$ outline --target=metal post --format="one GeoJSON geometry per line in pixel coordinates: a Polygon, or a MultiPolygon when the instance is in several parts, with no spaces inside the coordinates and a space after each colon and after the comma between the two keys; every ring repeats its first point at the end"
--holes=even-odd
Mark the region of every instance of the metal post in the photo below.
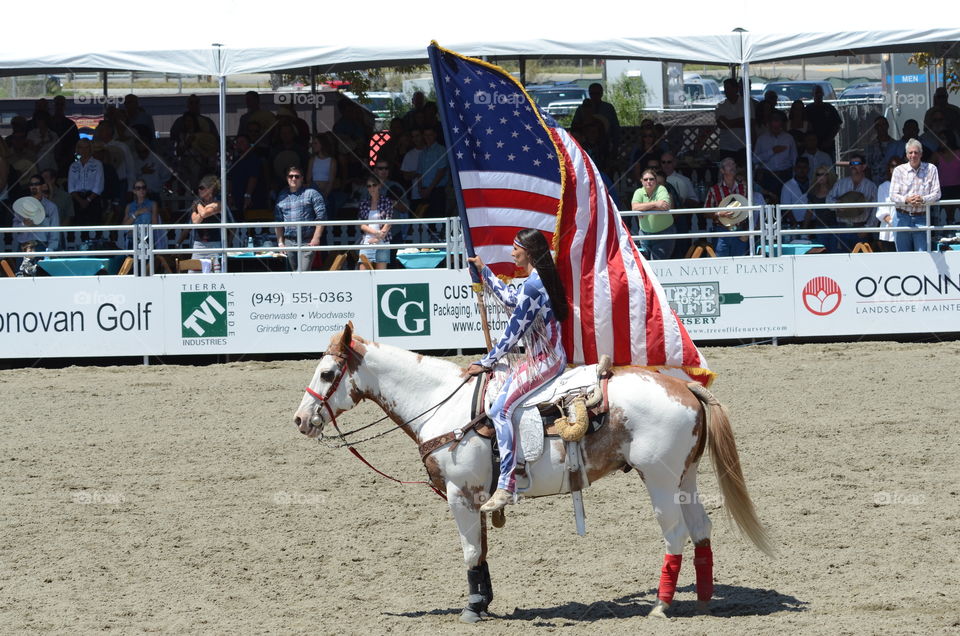
{"type": "Polygon", "coordinates": [[[749,206],[753,204],[753,172],[752,161],[753,157],[752,142],[751,119],[751,108],[752,101],[750,95],[750,88],[749,63],[745,62],[741,64],[741,85],[745,94],[741,98],[743,103],[746,156],[747,196],[749,206]]]}
{"type": "MultiPolygon", "coordinates": [[[[313,98],[311,101],[311,129],[313,134],[317,134],[317,119],[318,105],[316,96],[317,94],[317,75],[315,66],[310,66],[310,74],[311,94],[313,98]]],[[[308,178],[304,174],[305,179],[308,178]]]]}
{"type": "Polygon", "coordinates": [[[108,94],[108,76],[107,71],[102,71],[102,82],[104,101],[106,106],[108,94]]]}

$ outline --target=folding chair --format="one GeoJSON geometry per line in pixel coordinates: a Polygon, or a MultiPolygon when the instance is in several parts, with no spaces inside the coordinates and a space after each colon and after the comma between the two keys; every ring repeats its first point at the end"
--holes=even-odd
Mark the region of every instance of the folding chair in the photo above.
{"type": "Polygon", "coordinates": [[[177,259],[177,273],[194,272],[202,272],[202,265],[199,259],[177,259]]]}
{"type": "Polygon", "coordinates": [[[123,262],[117,274],[117,275],[121,276],[130,274],[133,268],[134,261],[132,256],[127,256],[123,262]]]}
{"type": "Polygon", "coordinates": [[[15,277],[15,273],[10,265],[6,259],[0,259],[0,268],[7,277],[15,277]]]}
{"type": "Polygon", "coordinates": [[[716,257],[716,254],[713,248],[708,241],[701,239],[693,243],[686,253],[684,258],[716,257]]]}

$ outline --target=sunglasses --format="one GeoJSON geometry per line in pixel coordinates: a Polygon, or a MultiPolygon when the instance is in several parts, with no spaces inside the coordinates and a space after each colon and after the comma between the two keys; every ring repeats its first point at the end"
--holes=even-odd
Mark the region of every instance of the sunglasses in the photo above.
{"type": "Polygon", "coordinates": [[[656,178],[648,177],[647,178],[643,178],[642,181],[646,182],[649,181],[656,181],[656,178]]]}
{"type": "Polygon", "coordinates": [[[849,164],[851,166],[858,166],[863,164],[863,162],[856,160],[852,161],[850,161],[849,164]]]}
{"type": "Polygon", "coordinates": [[[291,174],[286,176],[289,179],[302,179],[302,175],[298,174],[291,174]]]}

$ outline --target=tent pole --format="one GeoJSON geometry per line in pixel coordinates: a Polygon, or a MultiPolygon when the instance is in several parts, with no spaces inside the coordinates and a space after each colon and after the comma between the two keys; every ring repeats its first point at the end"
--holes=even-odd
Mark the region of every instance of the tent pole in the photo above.
{"type": "Polygon", "coordinates": [[[219,138],[220,166],[221,198],[221,207],[225,208],[228,200],[227,172],[226,133],[226,76],[218,75],[219,89],[219,104],[220,134],[219,138]]]}
{"type": "Polygon", "coordinates": [[[746,159],[747,195],[749,205],[753,205],[753,167],[752,163],[753,157],[751,134],[751,109],[752,99],[750,93],[750,86],[749,63],[743,62],[741,65],[741,84],[743,88],[742,104],[743,102],[746,159]]]}
{"type": "Polygon", "coordinates": [[[315,66],[310,66],[310,73],[311,95],[312,96],[311,105],[311,126],[312,134],[317,135],[317,112],[318,108],[317,99],[317,75],[315,66]]]}

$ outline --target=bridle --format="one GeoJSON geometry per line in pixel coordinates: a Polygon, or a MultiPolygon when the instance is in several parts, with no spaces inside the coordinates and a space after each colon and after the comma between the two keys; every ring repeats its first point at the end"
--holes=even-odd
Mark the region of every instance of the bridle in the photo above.
{"type": "Polygon", "coordinates": [[[321,395],[315,391],[308,385],[304,390],[320,403],[314,416],[311,418],[310,423],[319,428],[322,419],[320,413],[321,407],[325,407],[330,416],[330,420],[339,434],[339,428],[336,421],[336,416],[332,408],[329,403],[329,400],[337,390],[341,382],[346,375],[349,357],[351,355],[359,359],[359,355],[353,348],[352,340],[350,344],[346,349],[346,353],[343,353],[343,347],[338,351],[325,351],[322,357],[330,356],[339,359],[338,370],[339,372],[337,377],[331,384],[325,395],[321,395]]]}

